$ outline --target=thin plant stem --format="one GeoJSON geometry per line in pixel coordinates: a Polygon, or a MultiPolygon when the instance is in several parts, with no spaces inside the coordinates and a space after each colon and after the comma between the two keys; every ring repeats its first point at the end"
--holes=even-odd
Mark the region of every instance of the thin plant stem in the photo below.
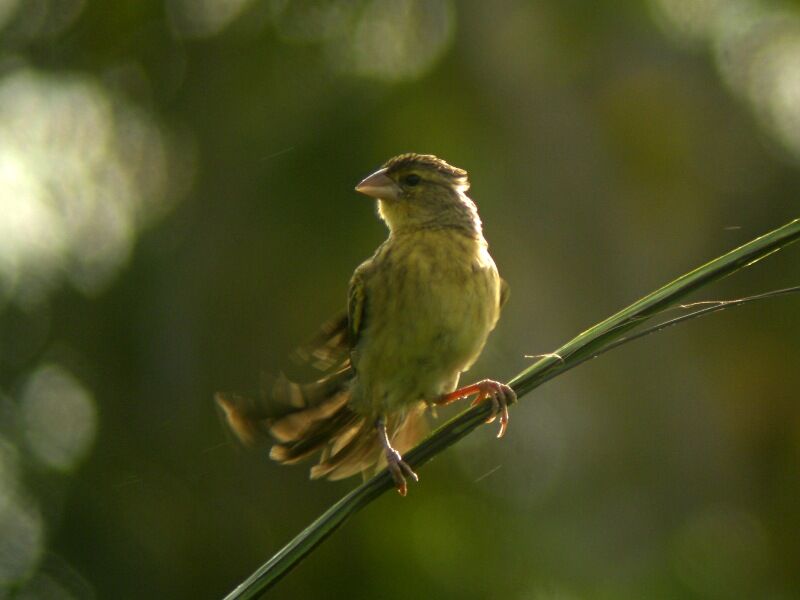
{"type": "MultiPolygon", "coordinates": [[[[663,330],[686,321],[708,315],[720,311],[750,303],[792,294],[800,293],[800,286],[793,286],[742,298],[717,301],[706,301],[680,306],[676,308],[688,308],[704,304],[711,304],[705,308],[690,312],[646,328],[630,335],[621,337],[609,343],[593,354],[571,363],[568,370],[576,367],[622,345],[663,330]]],[[[543,379],[541,383],[545,382],[563,371],[543,379]]],[[[669,308],[658,315],[673,309],[669,308]]]]}
{"type": "MultiPolygon", "coordinates": [[[[619,345],[692,318],[748,302],[794,292],[794,288],[717,304],[671,320],[625,338],[625,334],[666,309],[693,291],[749,266],[800,239],[800,219],[796,219],[729,252],[676,279],[580,334],[553,352],[545,355],[508,382],[519,398],[549,380],[619,345]]],[[[241,600],[254,598],[276,584],[306,556],[356,512],[394,486],[391,476],[385,469],[339,500],[229,594],[224,600],[241,600]]],[[[440,427],[420,444],[404,455],[404,459],[411,467],[418,468],[484,423],[491,409],[489,403],[482,403],[461,413],[440,427]]]]}

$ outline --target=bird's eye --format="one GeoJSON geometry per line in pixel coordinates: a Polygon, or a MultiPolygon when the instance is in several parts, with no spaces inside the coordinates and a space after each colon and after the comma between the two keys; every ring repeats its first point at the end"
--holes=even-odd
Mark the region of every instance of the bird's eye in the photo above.
{"type": "Polygon", "coordinates": [[[418,175],[414,174],[409,174],[403,178],[404,183],[409,186],[415,186],[419,183],[421,179],[418,175]]]}

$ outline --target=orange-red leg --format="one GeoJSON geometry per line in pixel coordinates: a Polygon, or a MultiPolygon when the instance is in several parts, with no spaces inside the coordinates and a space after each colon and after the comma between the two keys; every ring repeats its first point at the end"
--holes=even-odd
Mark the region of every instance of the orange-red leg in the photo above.
{"type": "Polygon", "coordinates": [[[486,422],[491,423],[500,415],[500,427],[497,437],[501,438],[505,434],[509,420],[508,405],[516,400],[516,395],[513,389],[506,385],[495,381],[486,379],[476,383],[456,390],[443,396],[436,404],[444,406],[457,400],[477,394],[476,398],[471,402],[472,407],[484,401],[491,401],[492,411],[486,422]]]}

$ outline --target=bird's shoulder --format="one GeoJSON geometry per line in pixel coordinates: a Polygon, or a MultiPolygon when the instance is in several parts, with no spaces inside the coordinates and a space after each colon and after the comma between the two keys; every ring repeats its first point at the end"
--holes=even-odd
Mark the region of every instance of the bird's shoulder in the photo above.
{"type": "Polygon", "coordinates": [[[500,295],[499,306],[502,308],[508,300],[510,296],[510,287],[507,281],[500,276],[500,295]]]}
{"type": "Polygon", "coordinates": [[[358,267],[351,278],[348,288],[347,319],[348,335],[349,344],[351,348],[355,346],[361,332],[363,323],[367,294],[365,281],[369,274],[372,266],[367,261],[358,267]]]}

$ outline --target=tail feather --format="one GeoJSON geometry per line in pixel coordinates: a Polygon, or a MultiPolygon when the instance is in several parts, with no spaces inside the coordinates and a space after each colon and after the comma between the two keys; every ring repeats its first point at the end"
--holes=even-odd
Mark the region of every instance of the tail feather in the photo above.
{"type": "MultiPolygon", "coordinates": [[[[385,456],[374,425],[371,421],[363,420],[358,430],[347,432],[348,437],[345,443],[336,443],[332,444],[330,453],[311,469],[311,479],[326,477],[331,480],[342,479],[366,471],[375,465],[375,472],[386,466],[385,456]]],[[[413,447],[424,435],[427,430],[427,424],[424,418],[425,403],[419,402],[401,415],[390,418],[387,427],[389,429],[393,447],[401,454],[413,447]]]]}
{"type": "Polygon", "coordinates": [[[236,394],[217,392],[215,396],[215,401],[230,429],[243,444],[250,446],[256,443],[266,435],[267,431],[263,420],[252,416],[255,412],[254,403],[247,398],[236,394]]]}
{"type": "MultiPolygon", "coordinates": [[[[286,464],[293,464],[326,446],[341,430],[349,428],[358,418],[356,414],[342,406],[340,410],[329,417],[313,421],[309,427],[304,428],[304,433],[293,441],[273,445],[270,452],[270,457],[274,460],[286,464]]],[[[305,410],[290,416],[297,417],[304,417],[305,410]]]]}
{"type": "Polygon", "coordinates": [[[337,394],[319,405],[299,410],[277,419],[270,421],[269,432],[274,438],[283,443],[295,442],[309,436],[312,429],[336,415],[346,403],[349,394],[345,391],[337,394]]]}
{"type": "Polygon", "coordinates": [[[336,437],[331,440],[332,442],[329,447],[328,452],[324,459],[321,458],[320,462],[325,462],[329,456],[336,455],[354,439],[360,432],[364,424],[364,418],[357,420],[351,427],[340,432],[336,437]]]}
{"type": "Polygon", "coordinates": [[[368,468],[377,461],[381,451],[373,424],[364,422],[352,437],[350,441],[335,453],[331,452],[330,456],[311,468],[310,477],[314,479],[326,477],[332,480],[342,479],[360,473],[368,468]]]}
{"type": "MultiPolygon", "coordinates": [[[[382,448],[372,420],[356,413],[349,406],[350,386],[355,374],[349,364],[339,371],[310,384],[299,384],[280,376],[271,380],[262,399],[253,400],[233,394],[217,394],[215,398],[230,428],[244,444],[251,445],[270,436],[276,440],[270,451],[270,458],[282,464],[294,464],[320,451],[320,460],[311,469],[311,478],[341,479],[385,465],[382,448]]],[[[393,446],[401,453],[413,446],[423,435],[426,428],[423,413],[426,406],[421,401],[401,414],[389,417],[387,425],[393,446]]]]}
{"type": "Polygon", "coordinates": [[[262,395],[265,399],[264,413],[272,417],[278,417],[295,411],[299,409],[317,406],[323,403],[339,392],[345,390],[354,376],[353,368],[349,364],[335,372],[311,383],[299,384],[291,381],[282,374],[276,377],[267,377],[262,385],[263,390],[262,395]]]}
{"type": "Polygon", "coordinates": [[[299,384],[291,381],[282,375],[269,379],[260,398],[251,398],[230,393],[216,393],[215,398],[224,418],[231,430],[244,445],[253,445],[267,438],[271,432],[279,441],[290,441],[304,435],[304,431],[316,421],[327,418],[348,401],[346,392],[354,374],[352,369],[348,366],[317,381],[307,384],[299,384]],[[297,417],[285,421],[282,419],[309,411],[305,417],[297,417]]]}

